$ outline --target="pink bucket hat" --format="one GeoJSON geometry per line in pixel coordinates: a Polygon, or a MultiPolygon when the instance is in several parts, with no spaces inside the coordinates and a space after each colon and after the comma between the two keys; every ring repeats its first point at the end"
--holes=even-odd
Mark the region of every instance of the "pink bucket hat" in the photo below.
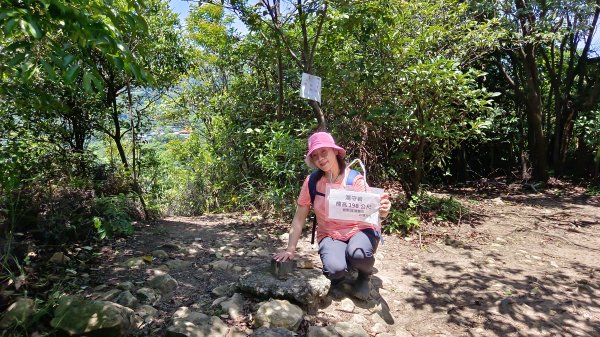
{"type": "Polygon", "coordinates": [[[305,156],[305,161],[309,167],[313,168],[317,167],[312,163],[312,161],[310,157],[313,152],[318,149],[323,148],[332,148],[338,151],[338,155],[342,158],[346,155],[346,150],[336,144],[331,134],[324,132],[316,132],[309,137],[308,142],[308,150],[305,156]]]}

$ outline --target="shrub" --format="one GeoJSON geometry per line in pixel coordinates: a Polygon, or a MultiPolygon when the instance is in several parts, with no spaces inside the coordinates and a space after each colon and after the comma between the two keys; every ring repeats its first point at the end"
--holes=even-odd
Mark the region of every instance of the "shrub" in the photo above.
{"type": "Polygon", "coordinates": [[[404,234],[419,229],[421,225],[418,214],[414,210],[410,208],[405,210],[391,210],[385,224],[383,228],[384,233],[390,234],[397,233],[402,233],[404,234]]]}
{"type": "Polygon", "coordinates": [[[446,197],[439,198],[428,193],[422,192],[412,198],[409,203],[409,207],[417,212],[422,219],[426,219],[432,221],[448,221],[456,223],[463,217],[469,214],[469,210],[458,201],[452,197],[444,198],[446,197]]]}
{"type": "Polygon", "coordinates": [[[92,219],[93,225],[100,239],[117,236],[128,235],[133,234],[133,227],[131,223],[131,219],[128,213],[129,197],[124,195],[119,195],[117,196],[101,197],[94,200],[93,212],[94,216],[92,219]]]}
{"type": "Polygon", "coordinates": [[[419,229],[423,221],[429,221],[433,222],[440,221],[448,221],[456,223],[462,218],[469,214],[469,210],[458,201],[452,197],[444,198],[439,198],[423,192],[413,197],[408,203],[406,209],[393,209],[391,210],[383,230],[386,234],[399,233],[407,234],[406,233],[419,229]]]}

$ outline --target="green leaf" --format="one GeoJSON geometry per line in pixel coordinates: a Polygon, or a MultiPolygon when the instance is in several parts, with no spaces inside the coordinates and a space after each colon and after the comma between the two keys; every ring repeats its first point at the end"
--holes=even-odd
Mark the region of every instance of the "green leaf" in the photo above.
{"type": "Polygon", "coordinates": [[[55,81],[57,77],[56,78],[56,73],[54,69],[47,61],[43,60],[40,61],[40,62],[46,73],[48,75],[51,80],[55,81]]]}
{"type": "Polygon", "coordinates": [[[95,71],[92,75],[91,78],[94,85],[97,91],[102,91],[104,88],[103,82],[100,78],[99,74],[95,71]]]}
{"type": "Polygon", "coordinates": [[[29,34],[30,35],[36,39],[40,39],[43,35],[41,30],[39,28],[34,18],[29,17],[28,16],[27,21],[23,21],[25,22],[26,30],[29,34]]]}
{"type": "Polygon", "coordinates": [[[137,79],[141,79],[143,78],[139,68],[136,64],[131,62],[127,62],[126,64],[125,62],[125,69],[137,79]]]}
{"type": "Polygon", "coordinates": [[[118,57],[112,57],[111,59],[113,63],[114,66],[119,70],[123,70],[124,68],[124,62],[122,58],[118,57]]]}
{"type": "Polygon", "coordinates": [[[91,73],[87,72],[83,75],[83,84],[84,90],[88,93],[89,93],[93,92],[92,87],[92,79],[93,75],[91,73]]]}
{"type": "Polygon", "coordinates": [[[72,83],[78,73],[78,72],[80,68],[79,64],[73,64],[67,71],[65,74],[65,79],[67,83],[72,83]]]}
{"type": "Polygon", "coordinates": [[[26,81],[29,81],[38,71],[38,70],[37,66],[33,63],[28,63],[24,64],[24,72],[23,74],[26,81]]]}
{"type": "Polygon", "coordinates": [[[3,28],[3,31],[5,35],[10,36],[15,26],[20,20],[20,18],[11,18],[5,25],[3,28]]]}
{"type": "Polygon", "coordinates": [[[27,54],[21,53],[17,53],[13,58],[8,61],[7,65],[11,67],[13,67],[21,63],[25,59],[26,55],[27,54]]]}
{"type": "Polygon", "coordinates": [[[104,88],[103,87],[102,81],[98,78],[94,72],[86,72],[83,76],[83,82],[84,90],[88,93],[93,93],[95,89],[96,91],[100,91],[104,88]]]}
{"type": "Polygon", "coordinates": [[[68,54],[63,57],[62,62],[63,67],[67,68],[66,67],[75,59],[75,56],[71,54],[68,54]]]}

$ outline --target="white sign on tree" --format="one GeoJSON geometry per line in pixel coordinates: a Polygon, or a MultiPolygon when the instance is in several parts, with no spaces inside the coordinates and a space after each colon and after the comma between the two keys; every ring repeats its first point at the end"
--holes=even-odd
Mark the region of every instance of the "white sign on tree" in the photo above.
{"type": "Polygon", "coordinates": [[[321,103],[321,79],[320,77],[305,73],[302,73],[300,96],[304,98],[316,101],[321,103]]]}

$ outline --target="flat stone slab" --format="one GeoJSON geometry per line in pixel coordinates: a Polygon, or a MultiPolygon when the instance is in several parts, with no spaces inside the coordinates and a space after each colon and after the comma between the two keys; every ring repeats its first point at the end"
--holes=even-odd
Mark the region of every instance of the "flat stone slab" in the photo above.
{"type": "Polygon", "coordinates": [[[311,307],[318,304],[328,293],[330,286],[330,282],[322,273],[320,269],[297,269],[286,275],[285,279],[278,279],[272,275],[270,263],[267,263],[256,266],[247,273],[239,278],[238,283],[238,288],[242,291],[253,295],[257,297],[266,298],[286,299],[297,303],[311,307]]]}

